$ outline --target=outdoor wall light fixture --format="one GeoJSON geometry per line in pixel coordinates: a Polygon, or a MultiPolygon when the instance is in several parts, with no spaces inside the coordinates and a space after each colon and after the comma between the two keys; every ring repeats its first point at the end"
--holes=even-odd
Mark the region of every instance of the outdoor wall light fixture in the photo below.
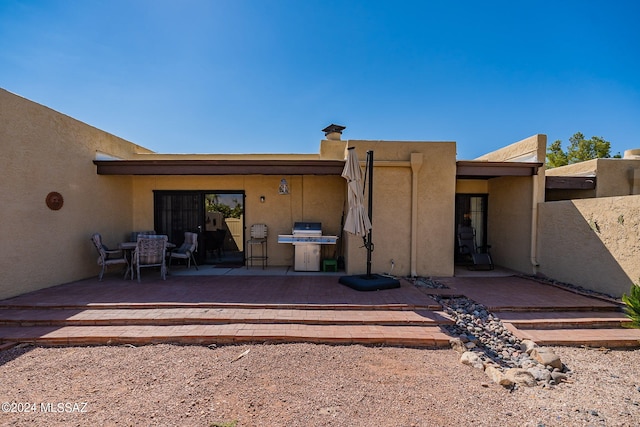
{"type": "Polygon", "coordinates": [[[260,196],[260,202],[263,203],[264,203],[266,199],[265,196],[260,196]]]}
{"type": "Polygon", "coordinates": [[[289,194],[289,187],[286,179],[282,178],[280,182],[278,192],[281,195],[285,195],[289,194]]]}

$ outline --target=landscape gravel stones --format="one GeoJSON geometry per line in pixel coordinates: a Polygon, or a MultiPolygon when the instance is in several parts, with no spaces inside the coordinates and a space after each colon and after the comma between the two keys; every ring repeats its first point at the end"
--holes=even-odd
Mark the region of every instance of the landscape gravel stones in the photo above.
{"type": "MultiPolygon", "coordinates": [[[[453,349],[461,354],[461,363],[483,370],[493,381],[506,387],[529,386],[539,385],[549,387],[568,380],[572,372],[551,349],[537,346],[533,341],[518,339],[504,326],[500,319],[489,311],[485,306],[465,297],[450,297],[434,294],[430,296],[439,303],[455,323],[444,327],[454,337],[450,342],[453,349]]],[[[418,278],[413,281],[416,287],[436,289],[446,289],[446,286],[435,280],[428,278],[418,278]]]]}

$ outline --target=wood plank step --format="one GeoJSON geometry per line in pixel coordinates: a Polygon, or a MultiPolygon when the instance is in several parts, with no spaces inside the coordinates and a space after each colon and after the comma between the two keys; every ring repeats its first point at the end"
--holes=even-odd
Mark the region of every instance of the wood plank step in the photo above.
{"type": "Polygon", "coordinates": [[[624,313],[616,311],[597,311],[587,312],[583,311],[527,312],[507,312],[493,312],[504,322],[512,323],[516,328],[537,329],[588,328],[616,328],[631,324],[630,320],[624,313]]]}
{"type": "Polygon", "coordinates": [[[414,325],[452,324],[450,317],[441,311],[417,310],[413,311],[397,310],[320,310],[278,309],[263,308],[259,309],[205,308],[120,309],[100,309],[77,310],[63,309],[56,310],[46,309],[10,309],[0,310],[0,325],[29,326],[41,325],[70,326],[111,325],[165,325],[188,324],[246,323],[261,323],[344,324],[414,325]]]}
{"type": "Polygon", "coordinates": [[[83,345],[120,345],[124,344],[141,345],[160,343],[173,343],[206,345],[214,343],[225,344],[244,342],[308,342],[338,344],[376,344],[427,347],[448,347],[450,337],[439,326],[393,326],[371,325],[317,325],[295,324],[257,324],[236,323],[232,324],[151,326],[146,325],[124,326],[66,326],[62,327],[44,326],[24,327],[0,326],[0,335],[5,343],[18,342],[52,346],[83,345]]]}

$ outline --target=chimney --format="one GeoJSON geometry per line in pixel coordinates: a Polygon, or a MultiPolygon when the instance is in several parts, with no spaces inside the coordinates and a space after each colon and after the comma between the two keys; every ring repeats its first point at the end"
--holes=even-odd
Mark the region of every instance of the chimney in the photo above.
{"type": "Polygon", "coordinates": [[[341,140],[341,134],[344,129],[347,127],[334,124],[331,124],[321,131],[325,132],[325,136],[327,140],[341,140]]]}

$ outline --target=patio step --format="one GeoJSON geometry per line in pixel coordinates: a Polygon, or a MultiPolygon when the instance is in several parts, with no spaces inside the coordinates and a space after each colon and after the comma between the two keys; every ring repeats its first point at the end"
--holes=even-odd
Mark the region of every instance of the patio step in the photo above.
{"type": "Polygon", "coordinates": [[[232,323],[259,324],[273,324],[352,325],[367,324],[384,325],[423,326],[452,324],[453,322],[444,312],[421,309],[417,310],[360,310],[350,309],[346,310],[302,309],[279,309],[259,307],[255,308],[218,308],[163,308],[129,309],[125,308],[76,310],[68,309],[0,309],[0,325],[13,326],[106,326],[129,325],[153,325],[157,326],[187,324],[225,324],[232,323]]]}
{"type": "Polygon", "coordinates": [[[521,339],[529,339],[534,341],[539,345],[574,346],[602,347],[615,348],[632,347],[636,348],[640,346],[640,329],[624,328],[567,328],[545,329],[516,328],[512,325],[505,322],[505,326],[516,336],[521,339]]]}
{"type": "Polygon", "coordinates": [[[538,312],[499,312],[495,313],[515,336],[521,339],[531,339],[539,345],[558,345],[620,348],[624,347],[640,347],[640,329],[632,329],[627,327],[631,322],[622,312],[606,311],[595,311],[591,312],[579,311],[546,311],[538,312]]]}
{"type": "Polygon", "coordinates": [[[40,345],[102,345],[125,344],[140,345],[164,342],[187,344],[223,344],[243,342],[309,342],[343,344],[354,343],[430,347],[446,347],[450,338],[439,326],[454,323],[444,312],[421,309],[417,310],[353,309],[301,309],[260,307],[248,308],[208,307],[174,308],[118,308],[109,309],[64,309],[44,308],[22,309],[0,309],[0,342],[9,343],[25,342],[40,345]]]}
{"type": "Polygon", "coordinates": [[[11,309],[19,310],[40,309],[55,309],[80,310],[93,309],[97,310],[112,309],[152,309],[157,308],[161,309],[178,308],[216,308],[239,309],[259,309],[263,308],[280,309],[329,310],[364,310],[368,311],[389,310],[405,311],[410,310],[439,310],[443,307],[438,303],[426,304],[397,303],[375,304],[337,304],[333,303],[329,304],[316,303],[312,304],[304,303],[276,303],[272,304],[264,303],[180,303],[172,302],[128,303],[111,303],[61,304],[44,302],[42,303],[10,303],[0,304],[0,310],[11,309]]]}
{"type": "Polygon", "coordinates": [[[0,327],[0,335],[5,343],[19,342],[50,346],[71,345],[142,345],[162,343],[196,344],[201,345],[258,342],[308,342],[332,344],[357,344],[372,345],[376,344],[423,347],[448,347],[450,337],[444,333],[439,326],[394,326],[372,325],[324,325],[279,323],[273,324],[243,323],[192,325],[190,324],[153,326],[149,325],[109,326],[33,326],[29,327],[7,326],[0,327]]]}
{"type": "Polygon", "coordinates": [[[504,322],[511,323],[515,328],[532,329],[565,329],[570,328],[574,329],[585,328],[593,329],[602,328],[616,328],[623,327],[630,324],[630,320],[621,311],[557,311],[534,311],[526,312],[498,311],[492,312],[504,322]]]}

